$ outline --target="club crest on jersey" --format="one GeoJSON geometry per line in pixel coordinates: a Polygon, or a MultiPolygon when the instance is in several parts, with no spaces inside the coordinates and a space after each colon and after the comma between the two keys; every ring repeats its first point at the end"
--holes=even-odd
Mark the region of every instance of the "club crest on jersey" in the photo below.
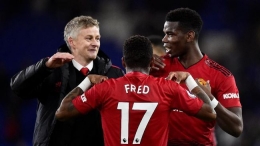
{"type": "Polygon", "coordinates": [[[196,96],[188,91],[189,90],[186,90],[188,95],[192,98],[196,98],[196,96]]]}
{"type": "Polygon", "coordinates": [[[83,103],[87,101],[87,99],[84,93],[81,95],[81,99],[83,103]]]}

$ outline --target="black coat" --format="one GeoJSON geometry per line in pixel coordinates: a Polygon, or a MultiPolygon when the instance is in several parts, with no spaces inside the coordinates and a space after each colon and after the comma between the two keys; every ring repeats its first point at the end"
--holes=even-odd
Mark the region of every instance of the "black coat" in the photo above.
{"type": "MultiPolygon", "coordinates": [[[[76,86],[84,79],[75,68],[71,62],[59,68],[53,69],[48,69],[45,65],[47,58],[41,60],[35,64],[30,66],[16,74],[11,78],[11,82],[10,84],[11,88],[16,95],[24,99],[37,98],[38,100],[37,116],[35,124],[33,139],[33,146],[48,146],[52,145],[57,146],[100,146],[104,145],[100,116],[99,111],[94,110],[89,113],[65,122],[60,122],[55,119],[55,113],[65,95],[76,86]]],[[[113,66],[110,59],[99,49],[98,57],[94,61],[94,66],[90,73],[91,74],[98,74],[107,76],[110,78],[115,78],[123,76],[124,72],[120,68],[113,66]]],[[[58,50],[61,52],[66,52],[63,50],[58,50]]]]}

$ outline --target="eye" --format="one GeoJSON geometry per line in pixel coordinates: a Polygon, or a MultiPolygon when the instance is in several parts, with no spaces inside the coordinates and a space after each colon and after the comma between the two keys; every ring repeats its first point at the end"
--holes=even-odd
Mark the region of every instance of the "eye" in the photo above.
{"type": "Polygon", "coordinates": [[[101,41],[100,40],[99,36],[98,38],[96,38],[97,41],[101,41]]]}
{"type": "Polygon", "coordinates": [[[93,38],[88,37],[84,39],[88,40],[91,40],[93,38]]]}
{"type": "Polygon", "coordinates": [[[168,37],[172,37],[173,35],[173,33],[167,33],[166,34],[168,37]]]}

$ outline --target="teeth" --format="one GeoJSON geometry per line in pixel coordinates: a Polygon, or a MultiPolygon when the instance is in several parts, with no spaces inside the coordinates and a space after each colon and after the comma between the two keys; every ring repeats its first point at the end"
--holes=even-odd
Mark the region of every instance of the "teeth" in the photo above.
{"type": "Polygon", "coordinates": [[[166,52],[167,54],[170,50],[166,48],[166,52]]]}

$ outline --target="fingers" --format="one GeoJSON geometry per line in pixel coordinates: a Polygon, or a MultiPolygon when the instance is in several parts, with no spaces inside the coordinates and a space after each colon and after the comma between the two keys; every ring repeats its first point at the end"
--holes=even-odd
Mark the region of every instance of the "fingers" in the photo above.
{"type": "Polygon", "coordinates": [[[173,76],[174,78],[173,72],[168,73],[170,74],[164,79],[171,80],[172,80],[173,76]]]}
{"type": "Polygon", "coordinates": [[[50,57],[46,63],[46,66],[50,68],[53,68],[60,67],[66,63],[71,61],[74,57],[72,54],[68,53],[57,52],[56,54],[55,54],[51,57],[50,57]]]}
{"type": "Polygon", "coordinates": [[[108,79],[108,77],[107,76],[97,75],[92,74],[87,76],[89,77],[89,78],[92,84],[97,84],[102,82],[108,79]]]}
{"type": "Polygon", "coordinates": [[[182,82],[181,81],[179,77],[178,78],[176,72],[170,72],[169,75],[164,79],[168,80],[172,80],[177,82],[178,83],[182,82]]]}
{"type": "Polygon", "coordinates": [[[68,53],[56,52],[58,53],[54,54],[51,58],[54,60],[59,59],[66,60],[64,61],[70,60],[70,61],[75,58],[74,57],[72,54],[68,53]]]}
{"type": "Polygon", "coordinates": [[[150,68],[153,70],[160,70],[160,68],[153,66],[150,68]]]}
{"type": "Polygon", "coordinates": [[[178,83],[183,83],[187,78],[190,74],[187,72],[180,71],[176,71],[174,72],[170,72],[168,76],[167,78],[166,76],[166,79],[176,81],[178,83]]]}
{"type": "Polygon", "coordinates": [[[154,69],[159,70],[160,68],[164,68],[165,66],[164,61],[163,63],[164,59],[163,58],[158,56],[154,54],[153,56],[154,62],[155,67],[151,67],[154,69]]]}
{"type": "Polygon", "coordinates": [[[107,79],[107,78],[102,77],[100,78],[96,78],[94,82],[94,84],[96,84],[101,83],[107,79]]]}
{"type": "Polygon", "coordinates": [[[100,80],[100,83],[108,79],[108,77],[107,76],[103,76],[100,80]]]}
{"type": "Polygon", "coordinates": [[[105,75],[104,80],[107,80],[109,78],[106,76],[105,75]]]}

